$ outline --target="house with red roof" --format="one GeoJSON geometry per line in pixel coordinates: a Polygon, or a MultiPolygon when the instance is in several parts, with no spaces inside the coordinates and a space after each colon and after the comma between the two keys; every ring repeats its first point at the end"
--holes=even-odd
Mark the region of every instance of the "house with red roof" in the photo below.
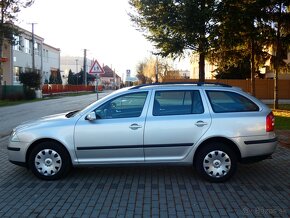
{"type": "Polygon", "coordinates": [[[116,89],[120,88],[121,84],[121,77],[113,70],[108,66],[106,64],[104,67],[103,65],[104,74],[100,74],[99,77],[101,81],[101,83],[104,87],[106,89],[116,89]]]}

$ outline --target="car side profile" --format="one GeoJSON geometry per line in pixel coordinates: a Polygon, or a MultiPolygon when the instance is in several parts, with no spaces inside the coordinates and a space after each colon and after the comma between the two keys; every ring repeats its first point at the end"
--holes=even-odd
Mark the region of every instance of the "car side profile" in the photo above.
{"type": "Polygon", "coordinates": [[[28,167],[37,177],[47,180],[54,180],[65,176],[72,166],[96,166],[130,164],[156,164],[193,165],[201,176],[210,182],[222,182],[228,180],[235,173],[238,162],[257,161],[267,158],[276,150],[277,140],[274,130],[274,116],[270,109],[260,101],[238,88],[220,84],[196,83],[186,84],[149,84],[120,89],[97,101],[82,110],[45,117],[35,121],[22,124],[13,130],[8,147],[9,160],[15,164],[28,167]]]}

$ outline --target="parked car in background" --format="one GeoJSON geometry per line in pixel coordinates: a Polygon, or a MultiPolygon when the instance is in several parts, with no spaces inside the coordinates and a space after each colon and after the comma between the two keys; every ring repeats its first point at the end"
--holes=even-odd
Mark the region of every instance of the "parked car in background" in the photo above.
{"type": "Polygon", "coordinates": [[[222,182],[232,177],[236,170],[238,162],[263,160],[268,157],[275,151],[277,140],[274,130],[274,116],[270,109],[260,101],[238,88],[220,84],[195,83],[193,84],[159,84],[143,85],[126,88],[116,91],[81,110],[42,118],[33,122],[24,123],[13,130],[8,147],[9,160],[13,163],[28,167],[37,177],[47,180],[59,179],[66,174],[72,166],[96,166],[130,164],[157,164],[192,165],[202,177],[211,182],[222,182]]]}

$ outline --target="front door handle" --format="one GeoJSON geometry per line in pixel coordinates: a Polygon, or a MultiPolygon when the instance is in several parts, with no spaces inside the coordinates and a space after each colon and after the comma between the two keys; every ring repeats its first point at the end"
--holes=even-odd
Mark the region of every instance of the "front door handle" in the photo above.
{"type": "Polygon", "coordinates": [[[129,128],[133,130],[138,130],[136,129],[142,128],[142,126],[135,123],[131,125],[130,126],[129,128]]]}
{"type": "Polygon", "coordinates": [[[207,123],[203,121],[199,120],[201,121],[198,121],[194,124],[198,127],[203,127],[203,126],[207,125],[207,123]]]}

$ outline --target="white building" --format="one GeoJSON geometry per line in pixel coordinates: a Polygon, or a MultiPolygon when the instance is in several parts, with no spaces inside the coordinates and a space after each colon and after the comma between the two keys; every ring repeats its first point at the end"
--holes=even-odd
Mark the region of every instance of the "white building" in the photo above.
{"type": "MultiPolygon", "coordinates": [[[[64,84],[67,84],[67,80],[68,76],[70,70],[75,74],[80,72],[83,68],[84,66],[84,57],[74,56],[61,56],[60,59],[60,69],[64,84]]],[[[87,58],[86,59],[86,70],[87,74],[89,72],[93,62],[91,59],[87,58]]]]}
{"type": "MultiPolygon", "coordinates": [[[[193,79],[199,79],[199,54],[195,53],[197,54],[192,54],[191,59],[191,67],[190,78],[193,79]]],[[[205,79],[215,79],[214,74],[215,73],[213,73],[216,68],[217,67],[213,65],[206,60],[205,61],[205,79]]]]}
{"type": "MultiPolygon", "coordinates": [[[[20,32],[21,32],[20,36],[15,36],[17,44],[13,46],[6,41],[4,41],[3,46],[3,57],[8,57],[7,62],[2,63],[3,75],[2,84],[13,85],[19,85],[19,73],[31,72],[33,67],[32,66],[33,59],[32,54],[32,33],[19,27],[20,32]]],[[[44,43],[44,38],[34,35],[34,56],[35,70],[42,75],[42,81],[49,80],[50,75],[56,73],[60,68],[60,49],[51,46],[44,43]]]]}
{"type": "MultiPolygon", "coordinates": [[[[285,79],[289,80],[290,78],[290,48],[286,49],[282,49],[282,58],[284,62],[287,67],[281,67],[280,70],[279,79],[285,79]]],[[[265,63],[263,67],[259,69],[262,74],[265,74],[265,78],[269,79],[273,79],[274,77],[274,71],[273,67],[271,63],[271,58],[269,58],[265,63]]],[[[269,49],[268,53],[271,55],[275,56],[276,54],[276,50],[275,50],[272,45],[269,49]]]]}

